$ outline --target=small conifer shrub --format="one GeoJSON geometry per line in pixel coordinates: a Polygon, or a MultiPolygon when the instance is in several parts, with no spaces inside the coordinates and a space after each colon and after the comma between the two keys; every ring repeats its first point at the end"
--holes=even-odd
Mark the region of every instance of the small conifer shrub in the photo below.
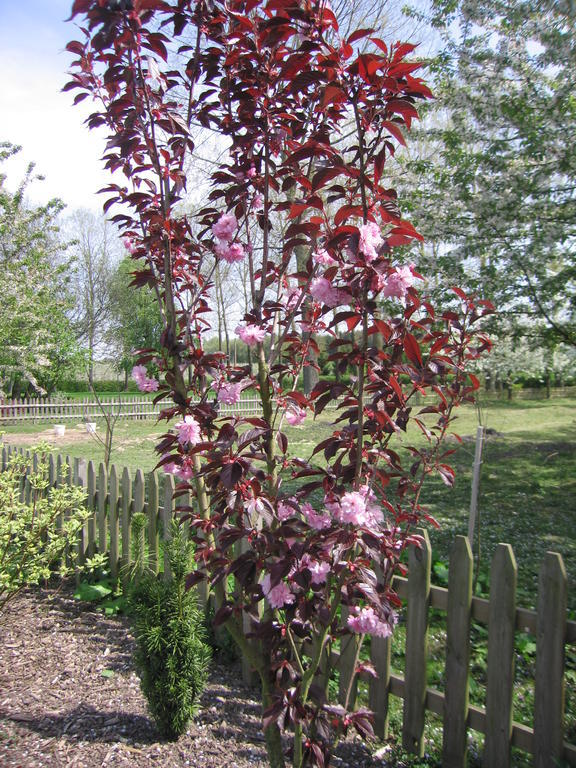
{"type": "Polygon", "coordinates": [[[148,705],[162,738],[175,741],[184,732],[191,717],[195,712],[207,680],[211,651],[205,641],[206,633],[202,611],[198,608],[194,591],[185,589],[186,574],[190,571],[193,545],[175,523],[170,541],[166,544],[172,576],[168,581],[147,573],[131,584],[128,595],[128,605],[137,645],[135,664],[148,705]]]}

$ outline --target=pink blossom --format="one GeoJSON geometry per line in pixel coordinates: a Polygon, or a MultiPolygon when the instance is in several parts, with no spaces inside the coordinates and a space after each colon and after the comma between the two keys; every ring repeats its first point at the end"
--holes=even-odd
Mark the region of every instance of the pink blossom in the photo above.
{"type": "Polygon", "coordinates": [[[193,416],[187,415],[182,422],[175,423],[175,428],[178,434],[178,442],[182,445],[194,445],[201,441],[201,433],[200,426],[193,416]]]}
{"type": "Polygon", "coordinates": [[[153,392],[158,390],[159,386],[158,380],[147,376],[147,372],[145,366],[141,365],[138,365],[133,367],[131,375],[141,392],[153,392]]]}
{"type": "Polygon", "coordinates": [[[259,211],[263,209],[264,205],[264,200],[262,196],[258,193],[254,196],[252,204],[252,209],[255,211],[259,211]]]}
{"type": "Polygon", "coordinates": [[[151,378],[147,378],[138,387],[144,392],[156,392],[159,388],[159,384],[158,380],[151,378]]]}
{"type": "Polygon", "coordinates": [[[235,330],[236,335],[245,343],[249,346],[252,347],[263,340],[266,334],[266,330],[253,324],[248,324],[244,326],[238,325],[235,330]]]}
{"type": "Polygon", "coordinates": [[[170,462],[163,465],[164,472],[175,476],[180,480],[185,482],[191,479],[193,475],[193,469],[189,459],[185,457],[181,466],[174,462],[170,462]]]}
{"type": "Polygon", "coordinates": [[[323,249],[319,249],[314,251],[312,255],[315,262],[320,265],[328,266],[333,265],[337,263],[335,259],[329,254],[327,250],[323,249]]]}
{"type": "Polygon", "coordinates": [[[254,165],[252,165],[246,174],[248,178],[253,178],[255,177],[257,173],[256,169],[254,165]]]}
{"type": "Polygon", "coordinates": [[[360,227],[359,250],[365,257],[366,262],[370,263],[378,257],[377,249],[382,245],[383,240],[379,226],[374,222],[368,222],[360,227]]]}
{"type": "Polygon", "coordinates": [[[382,288],[382,292],[385,297],[389,297],[404,298],[408,289],[414,284],[414,276],[412,270],[412,265],[408,265],[397,268],[392,274],[390,274],[380,287],[382,288]]]}
{"type": "Polygon", "coordinates": [[[127,236],[122,239],[122,241],[125,249],[131,254],[132,254],[136,251],[136,247],[137,247],[135,242],[131,237],[127,236]]]}
{"type": "Polygon", "coordinates": [[[309,502],[302,505],[302,511],[305,518],[310,527],[316,530],[322,530],[329,527],[332,521],[329,514],[316,512],[309,502]]]}
{"type": "Polygon", "coordinates": [[[344,494],[340,500],[327,505],[337,519],[343,523],[372,528],[376,528],[382,520],[382,513],[374,494],[368,486],[364,485],[357,491],[351,491],[344,494]]]}
{"type": "Polygon", "coordinates": [[[230,213],[224,213],[212,227],[212,232],[218,239],[230,242],[233,238],[238,226],[238,223],[234,215],[230,213]]]}
{"type": "Polygon", "coordinates": [[[278,519],[282,521],[294,516],[295,514],[295,508],[289,504],[282,500],[279,500],[277,507],[277,515],[278,519]]]}
{"type": "Polygon", "coordinates": [[[330,564],[326,562],[322,562],[312,559],[307,553],[301,558],[300,565],[300,570],[306,569],[310,572],[311,578],[311,583],[317,585],[325,583],[329,572],[330,572],[330,564]]]}
{"type": "Polygon", "coordinates": [[[269,574],[266,574],[261,582],[262,590],[272,608],[281,608],[286,605],[295,603],[295,596],[291,591],[288,585],[281,581],[273,587],[271,587],[271,578],[269,574]]]}
{"type": "Polygon", "coordinates": [[[349,297],[345,292],[335,288],[327,278],[321,277],[317,277],[311,281],[309,290],[313,298],[329,307],[334,307],[345,302],[349,297]]]}
{"type": "Polygon", "coordinates": [[[342,522],[357,525],[364,525],[366,522],[366,501],[363,495],[357,491],[352,491],[344,494],[340,501],[340,510],[339,517],[342,522]]]}
{"type": "Polygon", "coordinates": [[[231,382],[224,382],[213,382],[212,387],[217,390],[217,398],[219,402],[229,405],[237,403],[240,399],[242,390],[244,389],[244,382],[233,383],[231,382]]]}
{"type": "Polygon", "coordinates": [[[297,426],[301,424],[306,417],[306,411],[303,409],[291,403],[285,412],[285,417],[287,422],[292,426],[297,426]]]}
{"type": "Polygon", "coordinates": [[[245,253],[243,246],[239,243],[229,243],[226,241],[219,241],[216,245],[215,252],[218,257],[229,263],[235,263],[243,260],[245,253]]]}
{"type": "Polygon", "coordinates": [[[297,306],[301,299],[302,291],[299,287],[295,287],[288,290],[285,300],[285,307],[288,312],[292,312],[297,306]]]}
{"type": "Polygon", "coordinates": [[[351,614],[348,618],[347,623],[349,629],[358,634],[368,634],[384,638],[388,637],[392,634],[393,628],[397,620],[396,614],[390,610],[389,621],[384,621],[379,618],[372,607],[368,606],[361,609],[353,608],[351,614]]]}

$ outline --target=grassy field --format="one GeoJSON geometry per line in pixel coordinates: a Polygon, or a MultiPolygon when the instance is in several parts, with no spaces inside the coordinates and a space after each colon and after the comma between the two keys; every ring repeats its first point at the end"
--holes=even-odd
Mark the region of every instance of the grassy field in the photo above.
{"type": "MultiPolygon", "coordinates": [[[[550,401],[493,402],[480,412],[484,424],[494,431],[485,444],[481,481],[478,535],[474,548],[479,560],[479,590],[486,584],[489,561],[496,544],[503,541],[513,544],[519,567],[520,603],[530,607],[535,604],[538,564],[546,549],[562,553],[570,579],[576,578],[576,474],[574,470],[576,455],[576,400],[555,399],[550,401]]],[[[453,428],[463,439],[462,445],[454,441],[455,454],[451,458],[457,473],[454,488],[447,488],[439,479],[431,481],[424,493],[424,502],[442,527],[430,530],[436,564],[446,562],[453,535],[467,532],[475,433],[479,419],[479,409],[466,407],[461,409],[453,428]]],[[[157,461],[153,446],[167,426],[150,420],[118,422],[115,430],[112,463],[151,472],[157,461]]],[[[97,440],[86,433],[83,424],[68,423],[65,437],[54,438],[50,424],[25,424],[3,428],[7,441],[29,446],[40,436],[54,443],[57,452],[100,462],[103,457],[103,448],[97,440]]],[[[317,421],[287,430],[292,450],[301,457],[308,457],[317,442],[330,434],[329,416],[324,414],[317,421]]],[[[576,599],[570,595],[570,609],[576,612],[576,599]]],[[[406,445],[415,436],[402,436],[406,445]]],[[[103,434],[104,424],[98,423],[98,433],[103,434]]]]}

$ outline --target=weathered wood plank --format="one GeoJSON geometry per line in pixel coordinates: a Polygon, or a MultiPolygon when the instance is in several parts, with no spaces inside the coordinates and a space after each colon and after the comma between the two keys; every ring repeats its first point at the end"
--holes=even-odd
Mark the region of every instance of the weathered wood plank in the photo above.
{"type": "Polygon", "coordinates": [[[108,520],[110,539],[109,549],[110,565],[110,572],[113,579],[117,580],[119,575],[119,567],[120,565],[119,552],[120,528],[119,523],[119,500],[120,494],[118,473],[115,466],[112,465],[109,476],[109,505],[108,520]]]}
{"type": "Polygon", "coordinates": [[[158,476],[156,472],[148,474],[148,484],[147,489],[148,493],[147,502],[147,515],[148,521],[147,532],[148,554],[148,568],[154,573],[158,574],[159,562],[159,538],[158,525],[159,497],[158,476]]]}
{"type": "MultiPolygon", "coordinates": [[[[171,528],[174,517],[174,511],[175,503],[174,499],[175,481],[172,475],[166,474],[164,478],[164,502],[161,511],[161,541],[169,541],[171,537],[171,528]]],[[[165,579],[170,579],[172,575],[168,557],[165,547],[163,548],[164,576],[165,579]]]]}
{"type": "Polygon", "coordinates": [[[371,661],[377,674],[377,679],[371,678],[369,682],[369,705],[374,714],[374,725],[376,736],[383,740],[388,738],[390,684],[391,676],[391,638],[371,637],[371,661]]]}
{"type": "Polygon", "coordinates": [[[108,516],[107,512],[108,500],[108,475],[105,464],[102,461],[99,466],[97,486],[97,519],[98,541],[98,550],[101,554],[108,552],[108,516]]]}
{"type": "Polygon", "coordinates": [[[472,593],[472,555],[468,538],[457,535],[451,552],[448,593],[447,630],[446,651],[444,720],[443,743],[443,768],[464,768],[466,764],[467,740],[467,726],[469,703],[470,622],[472,593]]]}
{"type": "Polygon", "coordinates": [[[509,767],[512,730],[514,671],[514,644],[516,605],[517,568],[512,548],[506,544],[500,544],[494,554],[491,566],[490,591],[490,604],[487,669],[486,716],[486,734],[483,763],[488,766],[509,767]]]}
{"type": "Polygon", "coordinates": [[[120,519],[121,531],[121,543],[122,547],[121,558],[121,572],[123,583],[128,581],[132,558],[132,542],[131,519],[132,497],[132,482],[130,473],[127,467],[124,467],[121,482],[121,515],[120,519]]]}
{"type": "Polygon", "coordinates": [[[404,749],[411,753],[423,756],[424,748],[425,705],[427,685],[428,608],[430,588],[431,564],[431,548],[427,532],[422,530],[423,543],[421,548],[412,545],[409,554],[408,601],[407,606],[405,669],[406,691],[404,701],[402,740],[404,749]]]}
{"type": "Polygon", "coordinates": [[[90,511],[91,515],[87,523],[87,553],[88,557],[92,557],[96,551],[97,528],[96,523],[95,505],[96,495],[96,474],[93,461],[89,461],[87,467],[87,507],[90,511]]]}
{"type": "Polygon", "coordinates": [[[564,675],[567,593],[567,578],[562,558],[558,553],[547,552],[540,571],[537,613],[537,619],[534,724],[534,768],[546,768],[560,761],[563,753],[564,675]]]}
{"type": "MultiPolygon", "coordinates": [[[[145,548],[146,526],[146,520],[142,520],[138,526],[135,533],[137,537],[135,544],[135,562],[133,567],[138,574],[142,573],[146,566],[146,553],[145,548]]],[[[142,515],[145,504],[145,482],[143,470],[139,469],[136,471],[133,488],[133,515],[142,515]]]]}

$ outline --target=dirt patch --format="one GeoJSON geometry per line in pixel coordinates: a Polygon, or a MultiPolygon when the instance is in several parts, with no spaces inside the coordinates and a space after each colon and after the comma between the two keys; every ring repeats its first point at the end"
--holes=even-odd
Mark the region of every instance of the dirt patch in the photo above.
{"type": "MultiPolygon", "coordinates": [[[[38,589],[21,596],[11,604],[0,619],[0,764],[5,768],[96,768],[115,766],[178,768],[263,768],[267,765],[258,703],[253,690],[242,684],[239,668],[214,664],[210,683],[203,697],[201,711],[184,736],[174,743],[160,742],[154,723],[148,716],[145,703],[131,661],[134,641],[125,618],[108,618],[76,601],[69,595],[38,589]]],[[[380,768],[386,764],[370,756],[365,747],[356,741],[341,745],[332,764],[337,768],[380,768]]]]}
{"type": "Polygon", "coordinates": [[[67,427],[64,435],[56,435],[52,427],[32,433],[4,434],[3,439],[3,443],[7,445],[28,446],[36,445],[41,441],[46,442],[57,449],[60,445],[80,444],[92,439],[86,431],[85,425],[73,428],[67,427]]]}

